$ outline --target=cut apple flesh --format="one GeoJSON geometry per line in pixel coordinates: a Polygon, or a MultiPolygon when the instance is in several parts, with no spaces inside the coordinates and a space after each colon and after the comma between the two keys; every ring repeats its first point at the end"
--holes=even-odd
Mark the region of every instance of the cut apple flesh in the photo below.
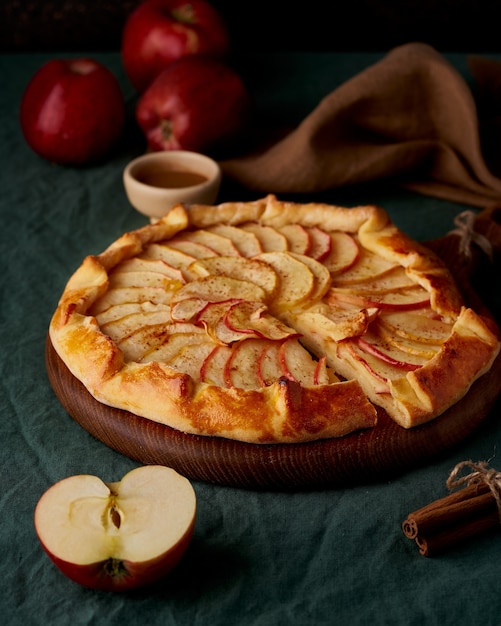
{"type": "Polygon", "coordinates": [[[34,519],[38,536],[45,550],[64,573],[77,582],[104,589],[131,588],[152,582],[151,576],[163,575],[175,565],[186,548],[193,531],[196,512],[196,495],[189,481],[170,468],[162,466],[144,466],[131,471],[119,482],[106,484],[99,478],[89,475],[72,476],[58,482],[42,495],[36,507],[34,519]],[[110,568],[110,561],[121,563],[119,568],[110,568]],[[101,564],[93,582],[92,576],[97,564],[101,564]]]}

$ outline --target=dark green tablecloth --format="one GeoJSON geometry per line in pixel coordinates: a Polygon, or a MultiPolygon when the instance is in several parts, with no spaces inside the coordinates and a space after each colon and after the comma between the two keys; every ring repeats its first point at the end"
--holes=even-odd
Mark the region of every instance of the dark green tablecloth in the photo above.
{"type": "MultiPolygon", "coordinates": [[[[66,414],[53,393],[45,374],[44,345],[49,319],[67,279],[86,254],[99,252],[120,234],[145,222],[127,203],[120,176],[125,163],[143,150],[143,142],[130,124],[129,132],[116,154],[101,166],[78,169],[58,167],[38,158],[25,145],[18,124],[18,109],[23,88],[45,57],[33,55],[0,56],[0,175],[1,257],[0,468],[0,551],[3,571],[0,598],[0,619],[4,625],[135,624],[190,626],[223,625],[259,626],[344,624],[453,625],[501,625],[501,536],[484,537],[436,559],[423,558],[401,531],[401,522],[410,511],[446,494],[445,480],[455,464],[464,459],[487,460],[501,468],[497,455],[501,432],[496,410],[469,440],[431,464],[375,484],[305,493],[255,492],[195,482],[198,499],[198,518],[193,542],[183,561],[171,575],[155,587],[125,596],[89,591],[65,579],[42,552],[33,528],[33,510],[40,495],[54,482],[71,474],[92,473],[111,481],[138,465],[93,439],[66,414]]],[[[258,54],[242,63],[266,123],[297,123],[330,90],[377,59],[380,55],[276,55],[267,59],[258,54]]],[[[396,223],[418,240],[439,237],[452,228],[453,218],[466,207],[393,189],[380,188],[334,191],[326,198],[336,204],[382,203],[396,223]]],[[[124,77],[118,54],[97,56],[119,75],[131,113],[135,97],[124,77]]],[[[465,66],[463,57],[452,58],[461,71],[465,66]]],[[[223,186],[222,200],[236,191],[223,186]]]]}

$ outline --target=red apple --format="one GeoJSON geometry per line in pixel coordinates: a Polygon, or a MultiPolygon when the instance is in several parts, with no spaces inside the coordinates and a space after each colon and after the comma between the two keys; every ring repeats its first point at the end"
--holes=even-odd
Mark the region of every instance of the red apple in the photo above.
{"type": "Polygon", "coordinates": [[[87,58],[80,58],[67,60],[57,59],[49,61],[41,67],[28,84],[22,99],[20,110],[20,118],[22,131],[29,146],[42,157],[57,163],[69,165],[79,165],[98,160],[108,153],[121,135],[125,117],[124,99],[119,84],[115,77],[106,67],[94,60],[87,58]]]}
{"type": "Polygon", "coordinates": [[[136,119],[147,139],[148,148],[152,151],[181,149],[202,152],[217,146],[221,146],[233,139],[242,131],[248,118],[250,107],[250,98],[244,83],[235,71],[220,61],[200,56],[186,56],[172,64],[158,76],[141,97],[136,108],[136,119]]]}
{"type": "Polygon", "coordinates": [[[228,54],[230,46],[229,35],[223,18],[213,6],[205,0],[146,0],[131,13],[124,26],[121,51],[124,68],[133,86],[140,92],[144,91],[159,74],[172,62],[186,55],[202,55],[222,59],[228,54]]]}
{"type": "Polygon", "coordinates": [[[126,474],[119,483],[106,483],[93,475],[75,475],[57,482],[42,495],[35,509],[35,526],[38,537],[45,551],[58,568],[73,581],[91,588],[112,591],[124,591],[149,584],[164,576],[178,563],[188,546],[193,533],[196,513],[196,495],[189,481],[170,468],[152,465],[139,467],[126,474]]]}

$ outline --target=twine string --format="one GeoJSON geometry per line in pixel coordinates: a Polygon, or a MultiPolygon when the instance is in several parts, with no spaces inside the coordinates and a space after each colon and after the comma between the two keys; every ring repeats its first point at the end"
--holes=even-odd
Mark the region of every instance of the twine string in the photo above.
{"type": "Polygon", "coordinates": [[[447,487],[451,490],[461,487],[465,485],[485,484],[490,490],[496,502],[501,524],[501,472],[489,467],[486,462],[481,462],[475,463],[471,461],[464,461],[457,464],[451,473],[446,483],[447,487]],[[469,474],[461,476],[460,475],[464,468],[468,468],[472,470],[469,474]]]}
{"type": "Polygon", "coordinates": [[[488,257],[492,263],[493,257],[493,250],[491,242],[484,236],[474,230],[474,224],[476,217],[475,213],[469,209],[461,213],[454,218],[455,229],[451,230],[447,234],[460,236],[459,248],[459,252],[470,259],[472,253],[471,248],[472,244],[476,244],[488,257]]]}

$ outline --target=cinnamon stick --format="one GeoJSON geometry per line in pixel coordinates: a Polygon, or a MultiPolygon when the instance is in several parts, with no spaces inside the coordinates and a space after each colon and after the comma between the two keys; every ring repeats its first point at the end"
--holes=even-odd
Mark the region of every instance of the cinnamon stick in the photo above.
{"type": "Polygon", "coordinates": [[[467,486],[427,505],[409,514],[402,524],[402,529],[406,537],[414,539],[423,556],[435,556],[476,536],[498,528],[500,524],[500,510],[498,492],[492,489],[492,478],[500,481],[500,475],[494,471],[486,469],[485,464],[474,466],[469,461],[458,465],[447,483],[456,486],[473,477],[467,486]],[[454,482],[459,470],[466,466],[474,467],[476,471],[465,479],[454,482]],[[486,482],[478,481],[480,476],[487,477],[486,482]]]}

